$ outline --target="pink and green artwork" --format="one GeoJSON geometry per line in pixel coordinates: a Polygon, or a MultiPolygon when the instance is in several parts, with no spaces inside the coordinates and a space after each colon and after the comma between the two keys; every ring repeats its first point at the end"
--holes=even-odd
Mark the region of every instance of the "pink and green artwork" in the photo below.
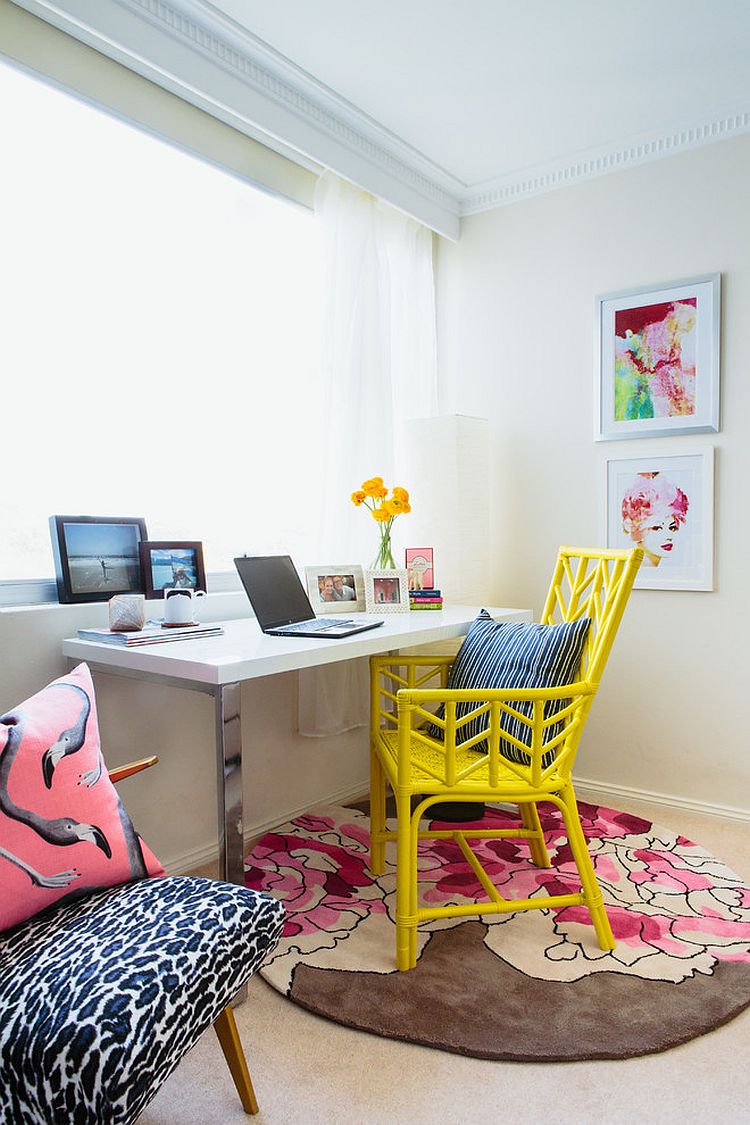
{"type": "Polygon", "coordinates": [[[719,431],[720,274],[712,275],[615,293],[596,298],[599,341],[596,390],[596,423],[598,440],[719,431]]]}
{"type": "Polygon", "coordinates": [[[619,310],[615,312],[615,421],[623,421],[694,416],[695,412],[696,374],[696,337],[697,301],[694,296],[682,300],[619,310]]]}

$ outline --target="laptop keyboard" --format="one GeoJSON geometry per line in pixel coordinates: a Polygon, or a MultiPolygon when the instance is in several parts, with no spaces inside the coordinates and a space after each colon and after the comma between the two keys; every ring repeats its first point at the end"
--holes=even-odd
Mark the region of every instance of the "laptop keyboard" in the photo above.
{"type": "Polygon", "coordinates": [[[309,621],[297,623],[286,627],[281,627],[279,631],[290,631],[295,633],[316,632],[338,626],[351,624],[351,619],[326,618],[325,620],[313,619],[309,621]]]}

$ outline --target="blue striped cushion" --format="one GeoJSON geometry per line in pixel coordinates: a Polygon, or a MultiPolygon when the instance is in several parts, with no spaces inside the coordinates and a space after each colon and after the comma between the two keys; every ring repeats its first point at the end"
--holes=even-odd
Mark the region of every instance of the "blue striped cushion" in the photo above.
{"type": "MultiPolygon", "coordinates": [[[[498,623],[483,609],[470,628],[453,664],[447,687],[453,689],[545,688],[562,686],[578,679],[582,656],[591,623],[589,618],[556,625],[541,625],[533,623],[498,623]]],[[[504,713],[501,717],[501,729],[529,746],[531,742],[531,730],[519,720],[504,713]]],[[[457,731],[457,742],[461,743],[486,730],[489,723],[489,714],[485,712],[457,731]]],[[[529,764],[530,756],[502,738],[500,748],[502,754],[515,762],[529,764]]],[[[545,706],[545,719],[564,709],[569,700],[549,701],[545,706]]],[[[457,705],[457,719],[465,716],[477,704],[461,703],[457,705]]],[[[531,717],[532,703],[515,703],[514,709],[531,717]]],[[[560,724],[552,724],[545,733],[545,742],[554,738],[561,728],[560,724]]],[[[434,737],[442,739],[442,731],[433,725],[428,732],[434,737]]],[[[547,766],[554,756],[554,749],[543,756],[543,766],[547,766]]],[[[486,747],[479,743],[477,749],[484,752],[486,747]]]]}

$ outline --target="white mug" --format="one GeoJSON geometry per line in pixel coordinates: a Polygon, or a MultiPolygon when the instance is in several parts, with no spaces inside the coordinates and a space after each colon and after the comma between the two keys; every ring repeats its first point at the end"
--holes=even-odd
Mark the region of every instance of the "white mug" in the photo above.
{"type": "Polygon", "coordinates": [[[165,599],[164,614],[165,623],[171,625],[181,624],[186,625],[195,623],[194,599],[205,597],[205,591],[174,587],[165,589],[164,594],[165,599]]]}

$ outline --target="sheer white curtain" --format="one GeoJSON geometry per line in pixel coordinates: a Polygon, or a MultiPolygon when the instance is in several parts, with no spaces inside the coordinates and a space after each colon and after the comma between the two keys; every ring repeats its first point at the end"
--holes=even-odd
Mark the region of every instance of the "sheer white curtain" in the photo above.
{"type": "MultiPolygon", "coordinates": [[[[324,497],[321,533],[322,562],[370,562],[377,550],[377,527],[367,513],[352,506],[349,497],[364,479],[380,474],[388,484],[409,488],[409,481],[397,478],[403,463],[403,421],[435,414],[437,409],[437,377],[432,232],[385,203],[327,173],[319,181],[314,205],[323,230],[325,259],[323,309],[322,369],[324,381],[326,464],[322,489],[324,497]]],[[[356,661],[300,674],[299,731],[312,737],[333,734],[367,723],[367,661],[356,661]]]]}

